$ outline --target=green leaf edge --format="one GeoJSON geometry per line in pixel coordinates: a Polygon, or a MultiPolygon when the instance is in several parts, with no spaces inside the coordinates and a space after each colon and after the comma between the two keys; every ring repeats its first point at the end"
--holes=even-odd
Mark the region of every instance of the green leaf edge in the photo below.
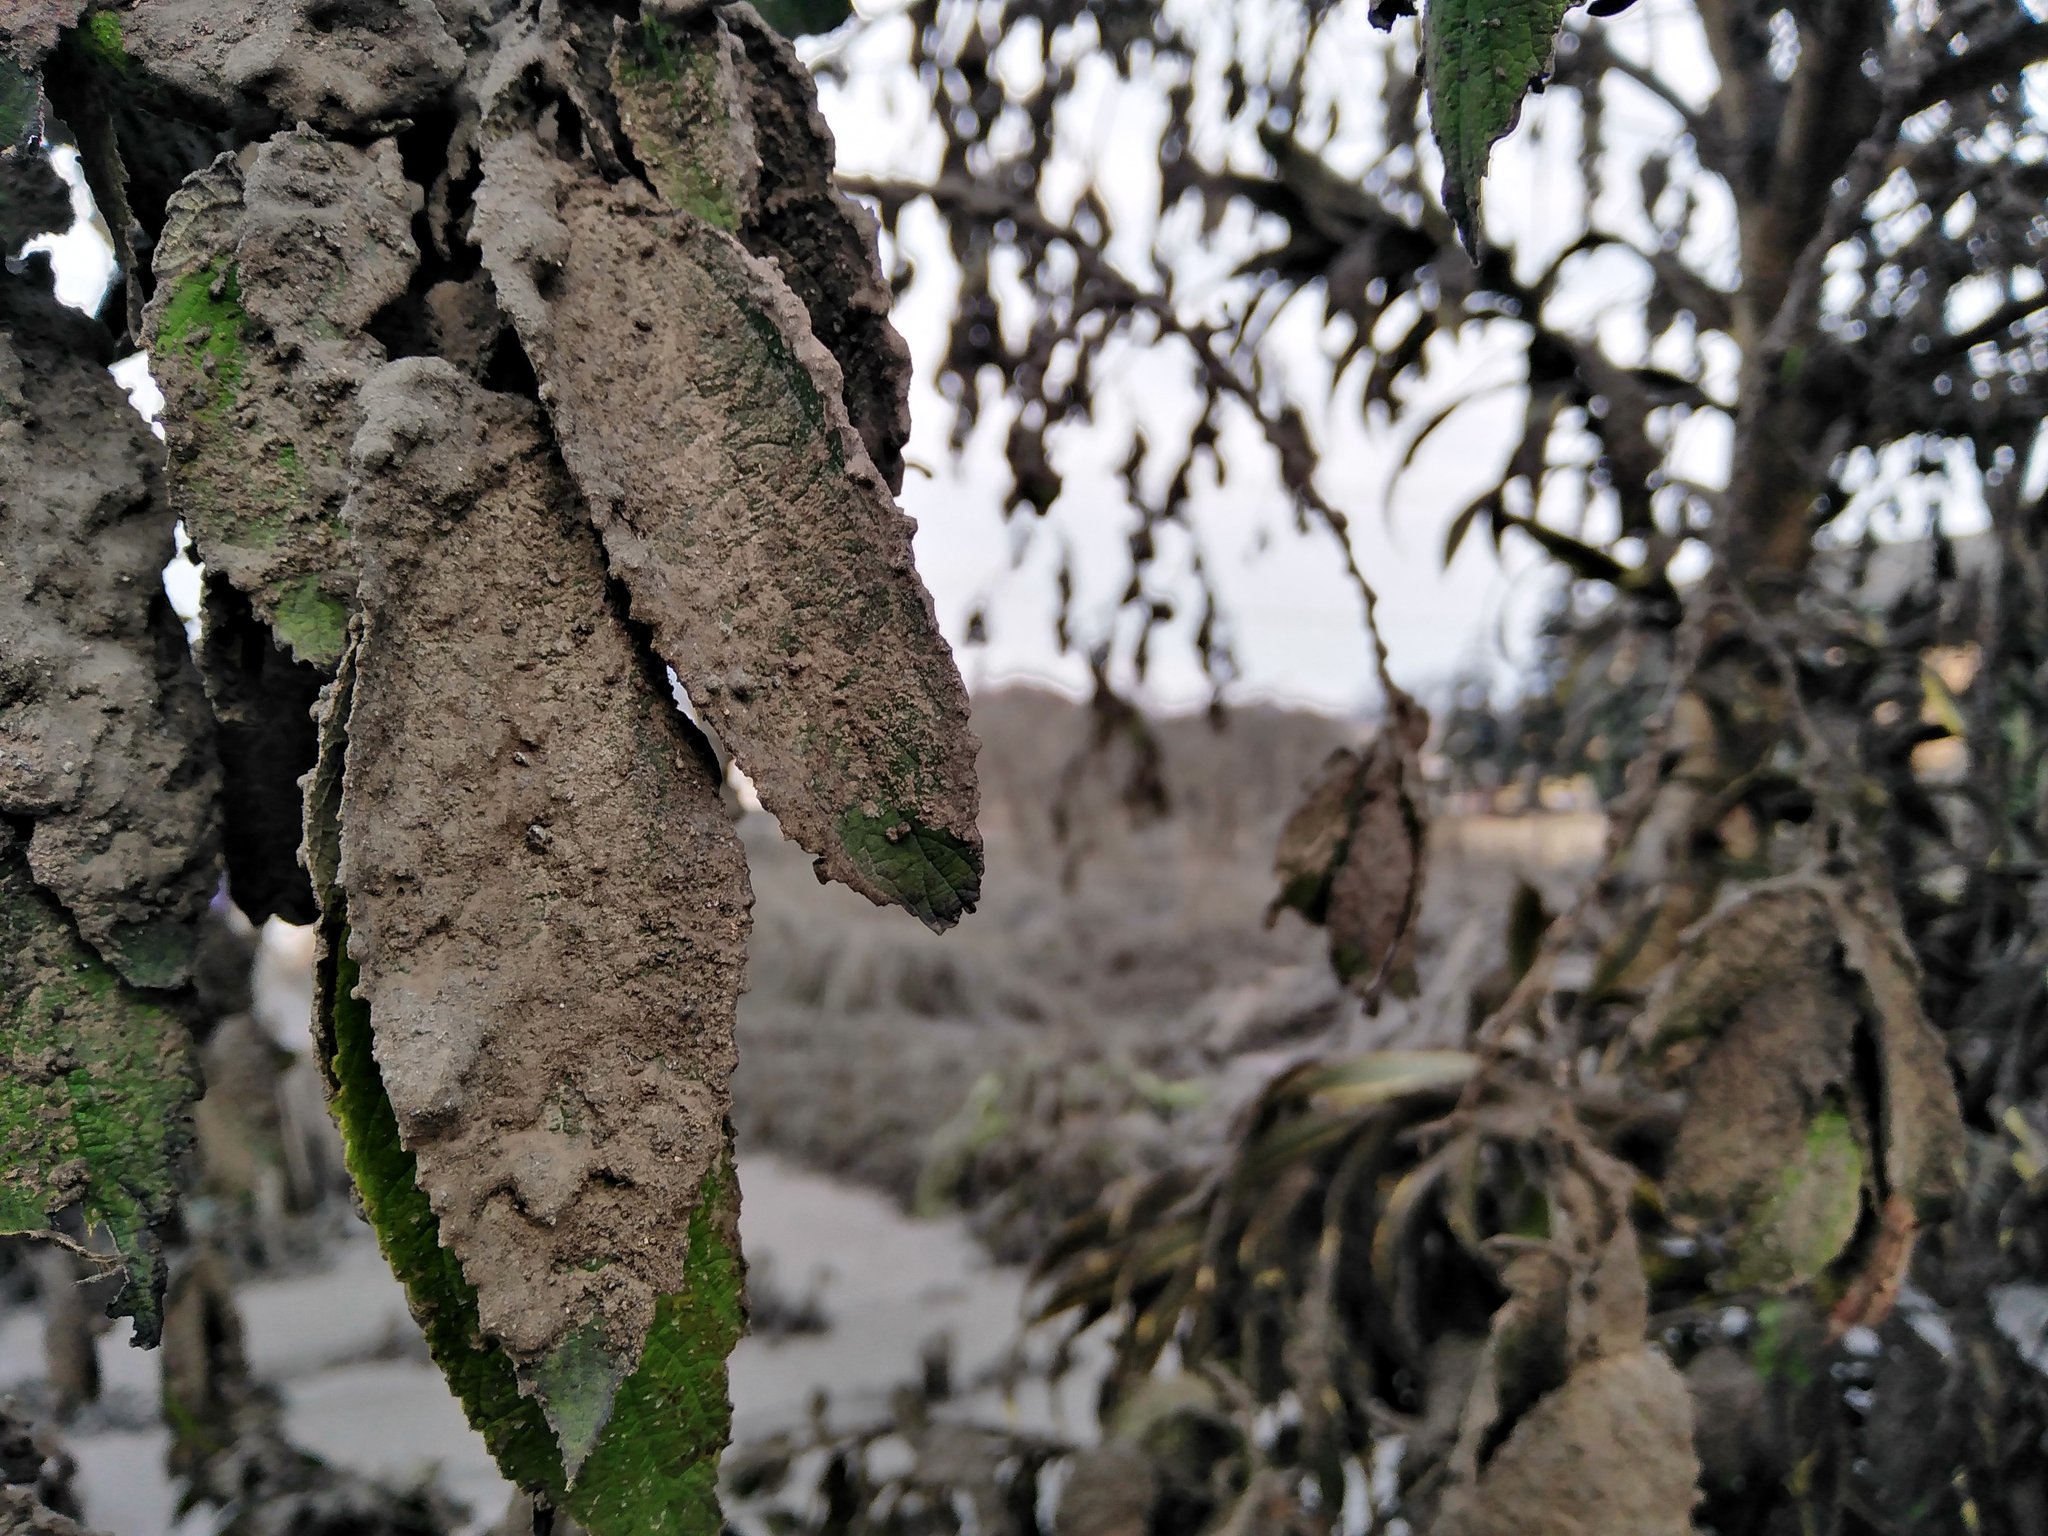
{"type": "Polygon", "coordinates": [[[875,815],[856,807],[843,812],[835,826],[842,843],[860,872],[894,902],[911,912],[936,931],[942,931],[976,908],[980,898],[982,866],[978,851],[962,839],[941,829],[925,826],[907,814],[886,808],[875,815]]]}
{"type": "MultiPolygon", "coordinates": [[[[77,1129],[80,1155],[88,1166],[87,1194],[80,1203],[85,1222],[109,1234],[124,1271],[124,1284],[109,1306],[109,1315],[131,1317],[137,1346],[153,1347],[160,1339],[166,1270],[156,1229],[177,1205],[180,1166],[193,1141],[190,1108],[200,1086],[187,1046],[186,1024],[171,1005],[153,1000],[130,986],[79,937],[67,913],[32,881],[23,847],[0,834],[0,1054],[12,1058],[38,1015],[51,1026],[82,1013],[120,1010],[133,1016],[137,1049],[125,1063],[134,1076],[129,1090],[101,1082],[83,1061],[67,1072],[65,1115],[77,1129]],[[66,980],[17,989],[8,960],[29,948],[31,929],[45,928],[71,974],[66,980]],[[154,1162],[138,1186],[134,1168],[154,1162]],[[96,1112],[107,1133],[89,1133],[96,1112]],[[129,1131],[115,1152],[116,1131],[129,1131]]],[[[55,1231],[44,1195],[15,1168],[0,1170],[0,1235],[38,1235],[55,1231]]],[[[10,1072],[0,1080],[0,1145],[31,1145],[38,1133],[32,1126],[20,1137],[4,1134],[10,1120],[35,1114],[39,1091],[10,1072]]],[[[88,1036],[66,1027],[74,1043],[88,1036]]]]}
{"type": "Polygon", "coordinates": [[[595,1536],[706,1536],[722,1530],[715,1471],[731,1425],[724,1361],[744,1331],[743,1268],[736,1240],[737,1188],[729,1142],[703,1183],[690,1226],[684,1289],[659,1301],[641,1362],[620,1388],[610,1417],[572,1486],[538,1398],[521,1394],[515,1363],[479,1326],[476,1294],[453,1252],[440,1244],[437,1218],[416,1181],[416,1160],[405,1148],[372,1051],[369,1005],[356,995],[359,969],[347,953],[345,918],[327,920],[320,993],[332,1051],[327,1062],[347,1161],[367,1218],[407,1295],[434,1359],[506,1477],[569,1513],[595,1536]]]}
{"type": "Polygon", "coordinates": [[[1443,199],[1463,246],[1476,256],[1480,248],[1479,196],[1493,145],[1514,129],[1529,91],[1546,78],[1556,39],[1572,0],[1427,0],[1423,18],[1424,73],[1432,128],[1444,165],[1443,199]],[[1502,45],[1488,50],[1478,44],[1485,36],[1494,35],[1502,45]],[[1500,34],[1526,27],[1526,35],[1507,39],[1500,34]]]}

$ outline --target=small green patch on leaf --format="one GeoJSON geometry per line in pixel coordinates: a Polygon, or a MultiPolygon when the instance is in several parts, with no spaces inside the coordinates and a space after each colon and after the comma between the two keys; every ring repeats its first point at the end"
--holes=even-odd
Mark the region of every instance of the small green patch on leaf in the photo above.
{"type": "Polygon", "coordinates": [[[117,14],[99,10],[84,18],[78,30],[79,41],[84,52],[96,62],[118,73],[126,73],[130,62],[126,52],[121,23],[117,14]]]}
{"type": "Polygon", "coordinates": [[[861,872],[897,903],[939,932],[976,907],[980,897],[981,864],[974,848],[945,831],[922,826],[888,808],[873,816],[857,808],[846,811],[838,820],[839,837],[861,872]]]}
{"type": "Polygon", "coordinates": [[[790,37],[822,34],[835,30],[852,16],[853,8],[848,0],[758,0],[754,8],[770,26],[790,37]]]}
{"type": "Polygon", "coordinates": [[[324,671],[338,664],[345,644],[348,615],[347,603],[331,593],[322,577],[308,576],[292,584],[279,597],[273,624],[274,630],[299,660],[311,663],[324,671]]]}
{"type": "Polygon", "coordinates": [[[128,1279],[112,1310],[133,1317],[138,1343],[154,1344],[160,1332],[164,1269],[155,1230],[175,1207],[178,1161],[191,1136],[187,1112],[196,1087],[185,1024],[176,1013],[130,989],[80,941],[64,912],[34,884],[20,846],[0,829],[0,1233],[47,1233],[59,1213],[77,1206],[89,1227],[106,1231],[128,1279]]]}
{"type": "Polygon", "coordinates": [[[1846,1110],[1834,1103],[1824,1106],[1808,1124],[1802,1156],[1781,1171],[1777,1184],[1758,1205],[1737,1238],[1735,1262],[1723,1282],[1729,1289],[1786,1289],[1805,1284],[1820,1276],[1846,1248],[1859,1223],[1866,1159],[1846,1110]]]}
{"type": "Polygon", "coordinates": [[[612,1414],[618,1389],[626,1374],[605,1344],[602,1327],[593,1322],[573,1333],[527,1373],[534,1395],[539,1399],[560,1448],[564,1472],[572,1482],[595,1447],[612,1414]]]}
{"type": "Polygon", "coordinates": [[[35,129],[40,118],[41,88],[40,77],[23,72],[10,58],[0,57],[0,150],[7,150],[27,139],[35,129]]]}
{"type": "Polygon", "coordinates": [[[1445,165],[1444,200],[1466,250],[1476,253],[1479,247],[1479,194],[1492,146],[1515,127],[1526,95],[1546,79],[1554,46],[1569,0],[1428,0],[1423,18],[1425,78],[1434,133],[1445,165]]]}
{"type": "Polygon", "coordinates": [[[203,419],[219,420],[233,405],[243,370],[243,339],[246,316],[242,308],[236,269],[232,263],[217,262],[179,279],[156,327],[157,346],[180,349],[191,364],[210,376],[215,386],[212,400],[199,412],[203,419]]]}

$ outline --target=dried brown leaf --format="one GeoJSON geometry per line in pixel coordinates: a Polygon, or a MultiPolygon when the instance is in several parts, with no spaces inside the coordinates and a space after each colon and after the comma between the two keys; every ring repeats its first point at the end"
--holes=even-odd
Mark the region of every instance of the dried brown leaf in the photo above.
{"type": "Polygon", "coordinates": [[[943,929],[978,901],[981,864],[973,754],[964,690],[911,559],[911,524],[896,508],[842,405],[840,370],[776,269],[700,218],[664,206],[632,181],[613,186],[562,162],[531,135],[514,133],[487,149],[475,228],[502,302],[528,349],[556,430],[635,613],[711,728],[752,778],[786,833],[819,858],[820,873],[943,929]]]}
{"type": "Polygon", "coordinates": [[[1327,930],[1333,969],[1373,1010],[1390,985],[1401,992],[1411,989],[1427,825],[1418,755],[1429,730],[1427,714],[1413,700],[1398,694],[1390,702],[1388,723],[1362,751],[1344,748],[1333,754],[1282,831],[1274,865],[1280,888],[1268,913],[1269,923],[1288,908],[1327,930]]]}
{"type": "MultiPolygon", "coordinates": [[[[660,668],[641,653],[606,582],[601,548],[531,406],[480,390],[439,359],[393,363],[365,386],[348,516],[364,551],[362,636],[357,647],[341,805],[339,873],[384,1086],[438,1217],[440,1236],[476,1289],[482,1328],[542,1383],[572,1375],[587,1406],[593,1358],[616,1380],[637,1361],[658,1298],[682,1291],[690,1213],[722,1148],[750,899],[743,853],[721,803],[716,765],[671,704],[660,668]]],[[[311,857],[326,863],[317,826],[311,857]]]]}

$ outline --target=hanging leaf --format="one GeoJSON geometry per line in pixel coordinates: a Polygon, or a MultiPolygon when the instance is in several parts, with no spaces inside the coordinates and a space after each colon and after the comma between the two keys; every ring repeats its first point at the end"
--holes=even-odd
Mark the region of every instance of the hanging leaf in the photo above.
{"type": "Polygon", "coordinates": [[[1282,830],[1274,865],[1280,888],[1268,912],[1269,925],[1282,910],[1293,910],[1328,932],[1332,963],[1338,975],[1374,1008],[1389,984],[1402,993],[1412,988],[1416,925],[1424,867],[1425,820],[1418,755],[1428,733],[1428,715],[1413,700],[1398,692],[1389,702],[1387,723],[1362,752],[1344,748],[1333,754],[1282,830]]]}
{"type": "Polygon", "coordinates": [[[220,759],[233,805],[226,850],[231,892],[240,907],[258,922],[272,913],[303,924],[316,915],[311,892],[293,859],[301,801],[297,780],[312,763],[310,705],[339,658],[356,582],[356,562],[341,513],[347,490],[346,455],[360,418],[354,394],[385,353],[365,327],[405,290],[418,260],[410,229],[421,195],[403,177],[397,148],[388,139],[359,150],[301,128],[260,145],[247,171],[226,155],[193,176],[171,197],[154,264],[158,287],[143,319],[154,375],[164,391],[173,501],[207,573],[197,658],[219,726],[220,759]]]}
{"type": "Polygon", "coordinates": [[[0,812],[32,822],[24,855],[36,881],[63,904],[83,937],[134,986],[176,988],[191,975],[196,928],[219,881],[219,780],[206,704],[160,578],[174,523],[164,496],[157,444],[105,367],[109,340],[104,329],[24,282],[0,283],[0,679],[0,812]]]}
{"type": "Polygon", "coordinates": [[[840,371],[780,274],[706,219],[662,205],[632,182],[612,186],[563,162],[529,133],[513,133],[486,149],[475,229],[500,297],[533,362],[565,459],[589,503],[615,573],[702,717],[747,772],[787,835],[818,857],[818,870],[881,903],[903,902],[936,930],[949,926],[978,901],[982,853],[974,819],[977,796],[965,693],[911,559],[910,531],[845,412],[840,371]]]}
{"type": "Polygon", "coordinates": [[[230,155],[191,177],[172,198],[153,263],[159,287],[146,312],[146,339],[165,402],[174,502],[202,562],[241,593],[295,659],[330,673],[341,654],[356,564],[340,512],[348,489],[346,455],[360,419],[353,398],[364,376],[384,361],[384,348],[366,332],[374,317],[408,288],[419,254],[411,233],[422,195],[405,177],[396,143],[384,139],[362,150],[302,129],[277,135],[259,147],[246,173],[230,155]]]}
{"type": "Polygon", "coordinates": [[[1831,892],[1833,916],[1839,925],[1845,961],[1858,979],[1875,1040],[1881,1098],[1876,1110],[1884,1135],[1884,1174],[1886,1191],[1902,1197],[1919,1222],[1944,1220],[1965,1187],[1968,1141],[1943,1039],[1921,1007],[1918,969],[1895,919],[1872,899],[1838,888],[1831,892]]]}
{"type": "Polygon", "coordinates": [[[83,944],[63,912],[31,879],[21,844],[7,824],[0,822],[0,1233],[41,1234],[56,1230],[58,1216],[75,1208],[87,1229],[105,1232],[126,1279],[112,1310],[134,1318],[137,1343],[153,1346],[159,1336],[165,1275],[157,1231],[176,1206],[178,1162],[190,1139],[189,1107],[197,1089],[184,1019],[168,1005],[143,998],[83,944]]]}
{"type": "Polygon", "coordinates": [[[464,70],[465,56],[432,0],[380,0],[368,5],[341,6],[310,0],[239,0],[227,15],[215,0],[150,0],[105,17],[147,76],[141,88],[166,93],[253,139],[302,122],[323,133],[355,135],[426,117],[443,103],[464,70]]]}
{"type": "MultiPolygon", "coordinates": [[[[647,16],[637,28],[622,28],[612,54],[611,75],[624,134],[656,190],[670,206],[696,215],[734,234],[751,253],[771,259],[805,307],[812,331],[838,361],[850,420],[890,490],[900,492],[909,426],[909,350],[889,320],[893,297],[879,267],[876,222],[865,208],[835,188],[831,174],[835,150],[809,73],[777,30],[793,31],[774,15],[729,6],[688,18],[647,16]]],[[[844,3],[822,0],[819,8],[846,16],[844,3]]]]}
{"type": "MultiPolygon", "coordinates": [[[[332,1043],[339,1092],[370,1094],[346,1056],[351,996],[367,1018],[380,1094],[357,1119],[385,1103],[431,1210],[437,1241],[457,1262],[483,1336],[552,1430],[557,1483],[591,1501],[605,1531],[663,1491],[688,1505],[723,1440],[722,1391],[677,1399],[665,1388],[634,1388],[636,1368],[665,1383],[679,1372],[720,1383],[729,1339],[662,1335],[663,1319],[691,1305],[694,1265],[737,1265],[728,1235],[692,1250],[707,1196],[730,1199],[722,1159],[750,897],[742,852],[720,799],[717,770],[612,604],[599,546],[529,404],[481,390],[440,360],[391,364],[365,386],[348,516],[363,553],[363,627],[347,674],[344,766],[336,811],[332,705],[325,761],[312,778],[308,857],[348,927],[346,953],[333,954],[332,1043]],[[655,1469],[680,1435],[695,1451],[655,1469]]],[[[520,1461],[507,1472],[529,1483],[547,1478],[520,1461]]],[[[358,1158],[387,1156],[358,1137],[358,1158]]]]}
{"type": "Polygon", "coordinates": [[[1465,248],[1476,255],[1480,248],[1479,197],[1492,146],[1516,126],[1525,96],[1547,78],[1558,32],[1571,0],[1427,0],[1422,19],[1424,73],[1434,134],[1445,165],[1443,199],[1465,248]]]}

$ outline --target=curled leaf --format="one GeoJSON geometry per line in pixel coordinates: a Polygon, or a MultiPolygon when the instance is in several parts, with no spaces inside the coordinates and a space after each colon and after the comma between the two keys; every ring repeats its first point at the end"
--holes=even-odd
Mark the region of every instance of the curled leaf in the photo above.
{"type": "Polygon", "coordinates": [[[1281,887],[1268,913],[1269,923],[1288,908],[1326,929],[1334,970],[1374,1008],[1390,983],[1399,991],[1411,990],[1426,833],[1418,755],[1429,730],[1426,712],[1404,694],[1391,700],[1388,725],[1361,751],[1342,749],[1333,754],[1282,831],[1274,866],[1281,887]]]}

